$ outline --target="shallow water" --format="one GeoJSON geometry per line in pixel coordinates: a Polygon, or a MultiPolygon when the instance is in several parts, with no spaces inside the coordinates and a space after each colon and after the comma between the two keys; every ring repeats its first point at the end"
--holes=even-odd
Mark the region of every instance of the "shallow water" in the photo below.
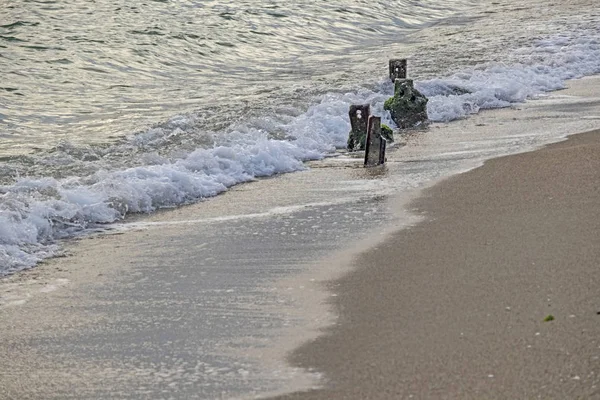
{"type": "Polygon", "coordinates": [[[367,103],[391,125],[382,105],[393,89],[385,77],[388,57],[409,56],[411,76],[417,80],[417,87],[430,97],[428,112],[432,121],[447,122],[477,113],[480,109],[503,107],[564,87],[564,80],[600,72],[599,11],[590,0],[551,5],[539,0],[517,0],[507,3],[437,2],[392,2],[277,5],[271,2],[229,5],[219,2],[94,3],[16,2],[2,6],[0,34],[1,105],[0,185],[0,274],[34,266],[40,260],[57,253],[56,241],[118,221],[131,213],[148,212],[189,203],[221,193],[233,185],[260,177],[305,169],[304,161],[328,157],[344,146],[349,128],[347,113],[350,103],[367,103]]]}

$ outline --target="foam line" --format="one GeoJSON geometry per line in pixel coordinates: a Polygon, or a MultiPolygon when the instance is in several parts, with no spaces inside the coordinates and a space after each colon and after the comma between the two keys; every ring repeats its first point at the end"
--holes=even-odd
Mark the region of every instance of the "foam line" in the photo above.
{"type": "MultiPolygon", "coordinates": [[[[218,136],[213,148],[196,150],[172,161],[149,151],[145,156],[143,165],[112,170],[105,164],[90,164],[93,173],[61,179],[26,177],[0,187],[0,275],[31,267],[43,259],[57,253],[56,240],[123,219],[129,213],[146,213],[162,208],[173,207],[217,195],[233,185],[262,177],[302,170],[306,160],[318,160],[345,146],[350,127],[347,114],[350,104],[370,103],[374,113],[384,116],[383,122],[392,125],[390,118],[383,110],[383,103],[390,95],[391,85],[382,81],[381,89],[374,91],[362,89],[353,93],[327,95],[305,112],[284,122],[266,120],[263,128],[244,126],[232,126],[227,133],[218,136]],[[290,140],[275,140],[269,134],[270,129],[285,132],[290,140]]],[[[598,30],[584,30],[536,41],[533,45],[515,52],[515,62],[509,65],[487,64],[464,70],[445,78],[416,82],[418,88],[429,97],[428,111],[431,121],[445,122],[464,117],[483,109],[505,107],[562,87],[567,79],[600,73],[600,50],[598,30]]],[[[128,146],[150,147],[151,143],[180,134],[193,125],[193,116],[177,116],[163,126],[130,138],[128,146]]],[[[105,150],[106,155],[123,150],[118,148],[105,150]]]]}

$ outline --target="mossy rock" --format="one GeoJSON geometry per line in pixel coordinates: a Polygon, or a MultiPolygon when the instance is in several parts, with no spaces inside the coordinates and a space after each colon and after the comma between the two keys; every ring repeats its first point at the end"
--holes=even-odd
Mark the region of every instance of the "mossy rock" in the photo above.
{"type": "Polygon", "coordinates": [[[395,83],[395,92],[394,96],[387,100],[384,104],[384,109],[390,112],[392,119],[400,129],[404,129],[412,127],[420,123],[427,121],[427,105],[428,99],[421,93],[413,87],[413,81],[408,79],[403,80],[397,79],[395,83]]]}

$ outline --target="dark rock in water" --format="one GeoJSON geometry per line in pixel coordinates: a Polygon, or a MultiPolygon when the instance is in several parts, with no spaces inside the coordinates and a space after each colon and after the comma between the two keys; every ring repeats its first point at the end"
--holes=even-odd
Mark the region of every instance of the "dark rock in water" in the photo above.
{"type": "Polygon", "coordinates": [[[435,92],[437,95],[450,96],[459,96],[472,93],[470,89],[461,86],[457,83],[439,82],[435,86],[435,92]]]}
{"type": "Polygon", "coordinates": [[[395,82],[395,92],[394,96],[386,101],[384,105],[384,109],[389,111],[393,120],[400,129],[405,129],[416,125],[423,122],[427,121],[427,110],[426,108],[428,99],[414,87],[412,79],[397,79],[395,82]]]}
{"type": "Polygon", "coordinates": [[[452,85],[448,85],[447,87],[448,93],[442,93],[448,96],[453,95],[458,96],[473,93],[468,89],[457,86],[452,85]]]}
{"type": "Polygon", "coordinates": [[[394,142],[393,134],[393,130],[388,126],[384,124],[381,124],[381,136],[388,142],[394,142]]]}
{"type": "Polygon", "coordinates": [[[349,133],[349,137],[347,145],[349,151],[362,150],[365,148],[365,143],[367,134],[368,120],[370,113],[370,105],[366,104],[367,105],[351,105],[350,108],[349,114],[351,125],[351,132],[349,133]]]}

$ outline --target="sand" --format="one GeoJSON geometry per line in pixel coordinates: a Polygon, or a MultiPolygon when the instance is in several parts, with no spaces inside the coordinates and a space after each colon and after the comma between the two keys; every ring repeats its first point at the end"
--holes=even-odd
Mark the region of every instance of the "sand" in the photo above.
{"type": "Polygon", "coordinates": [[[391,235],[385,242],[357,257],[355,271],[330,284],[339,321],[322,336],[296,350],[290,357],[292,364],[325,372],[328,382],[324,389],[282,396],[286,399],[551,399],[600,398],[600,157],[600,131],[573,136],[568,140],[537,151],[487,161],[484,166],[446,180],[428,190],[412,206],[426,217],[426,222],[391,235]],[[544,322],[551,314],[555,320],[544,322]]]}

